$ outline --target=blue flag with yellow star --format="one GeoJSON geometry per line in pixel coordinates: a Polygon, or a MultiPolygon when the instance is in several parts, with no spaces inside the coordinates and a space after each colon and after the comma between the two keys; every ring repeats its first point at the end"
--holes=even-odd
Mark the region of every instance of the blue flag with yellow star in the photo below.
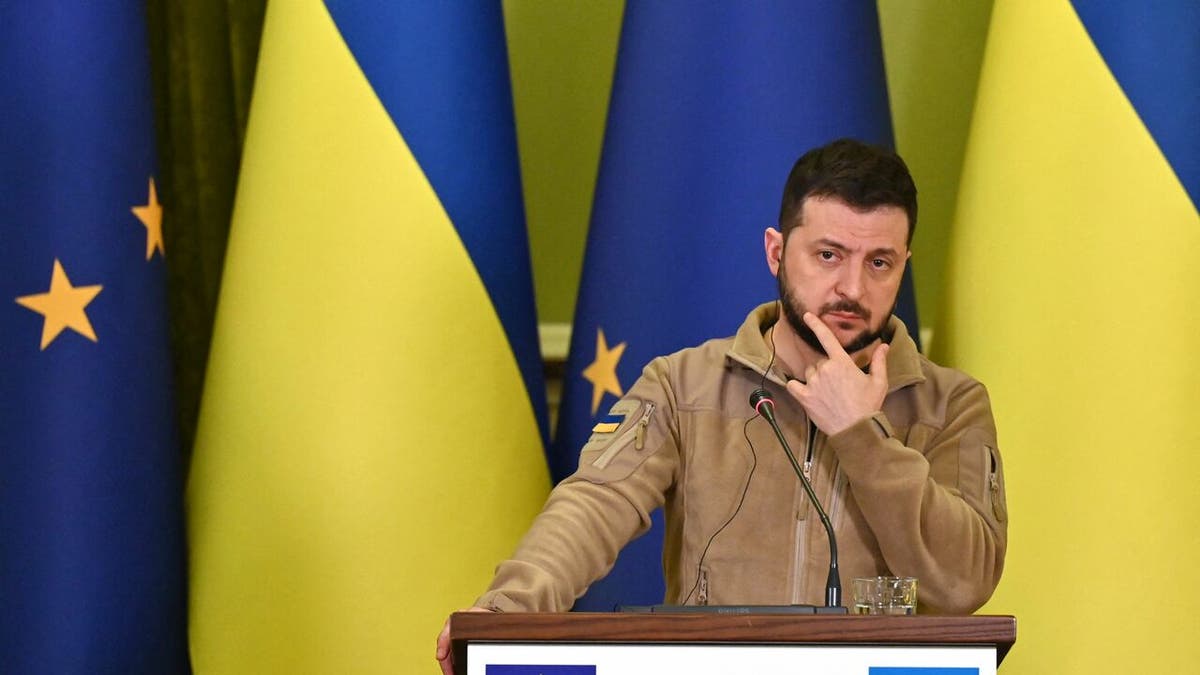
{"type": "MultiPolygon", "coordinates": [[[[768,2],[744,5],[676,2],[632,3],[626,8],[557,433],[550,463],[555,481],[575,470],[579,451],[593,429],[651,359],[712,338],[732,335],[754,305],[776,298],[776,286],[764,260],[763,230],[776,224],[782,189],[792,164],[805,150],[845,136],[890,146],[892,137],[875,3],[768,2]]],[[[664,593],[661,569],[662,514],[656,513],[652,531],[625,548],[612,572],[577,602],[576,609],[608,610],[618,603],[661,603],[664,593]]],[[[910,279],[906,282],[897,311],[911,328],[916,326],[910,279]]]]}
{"type": "Polygon", "coordinates": [[[4,3],[0,9],[0,267],[0,537],[0,673],[170,673],[187,671],[180,461],[174,422],[166,314],[163,214],[155,184],[156,157],[143,2],[4,3]]]}

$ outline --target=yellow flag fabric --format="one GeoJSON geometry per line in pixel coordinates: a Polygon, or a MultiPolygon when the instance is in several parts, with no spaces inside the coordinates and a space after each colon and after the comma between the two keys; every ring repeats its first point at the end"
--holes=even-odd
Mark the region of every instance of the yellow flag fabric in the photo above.
{"type": "MultiPolygon", "coordinates": [[[[190,548],[190,642],[196,673],[406,673],[435,671],[434,640],[449,612],[468,605],[486,587],[495,564],[509,554],[548,493],[548,475],[534,406],[487,287],[425,170],[374,89],[330,13],[319,1],[270,3],[187,497],[190,548]]],[[[463,162],[490,164],[464,153],[463,162]]]]}
{"type": "MultiPolygon", "coordinates": [[[[1009,2],[995,4],[969,141],[950,252],[944,320],[933,338],[935,357],[973,374],[989,386],[1006,463],[1011,524],[1007,567],[997,593],[982,612],[1017,615],[1019,640],[1001,670],[1008,675],[1196,671],[1200,656],[1200,542],[1195,525],[1200,519],[1200,427],[1191,418],[1200,400],[1200,362],[1195,341],[1200,334],[1200,286],[1191,270],[1200,253],[1200,217],[1170,153],[1178,148],[1152,132],[1152,112],[1131,100],[1132,82],[1120,80],[1079,7],[1064,0],[1009,2]]],[[[1200,63],[1162,62],[1160,54],[1151,60],[1158,69],[1187,69],[1193,82],[1200,78],[1200,63]]],[[[1138,29],[1131,20],[1112,30],[1138,29]]],[[[1143,37],[1124,44],[1153,45],[1143,37]]],[[[1184,148],[1195,159],[1200,147],[1184,148]]]]}

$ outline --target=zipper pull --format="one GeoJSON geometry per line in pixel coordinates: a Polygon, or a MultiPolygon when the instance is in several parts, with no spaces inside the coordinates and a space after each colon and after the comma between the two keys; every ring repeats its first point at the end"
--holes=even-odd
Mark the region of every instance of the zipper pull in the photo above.
{"type": "Polygon", "coordinates": [[[638,423],[635,434],[635,449],[640,451],[644,448],[646,431],[648,427],[652,413],[655,407],[653,403],[648,403],[646,410],[638,423]]]}
{"type": "Polygon", "coordinates": [[[802,471],[806,479],[811,483],[812,478],[811,473],[811,468],[814,460],[817,436],[818,430],[815,424],[810,419],[809,424],[809,430],[804,462],[802,471]]]}
{"type": "Polygon", "coordinates": [[[989,447],[990,470],[988,476],[990,495],[990,499],[995,517],[1001,522],[1005,521],[1007,516],[1006,511],[1001,499],[997,460],[991,449],[989,447]]]}

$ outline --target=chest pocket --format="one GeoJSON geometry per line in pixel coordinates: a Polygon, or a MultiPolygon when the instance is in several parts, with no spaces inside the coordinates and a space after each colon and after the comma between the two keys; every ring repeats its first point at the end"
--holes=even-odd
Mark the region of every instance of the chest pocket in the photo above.
{"type": "Polygon", "coordinates": [[[662,441],[652,437],[663,432],[654,427],[656,407],[655,402],[626,398],[616,403],[609,412],[606,418],[593,427],[593,433],[582,449],[577,475],[591,482],[600,484],[621,480],[632,474],[662,441]]]}

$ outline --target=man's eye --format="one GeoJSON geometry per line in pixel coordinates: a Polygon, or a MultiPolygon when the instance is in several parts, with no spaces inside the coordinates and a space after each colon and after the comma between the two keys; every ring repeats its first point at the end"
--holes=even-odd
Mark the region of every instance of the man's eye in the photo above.
{"type": "Polygon", "coordinates": [[[823,250],[818,253],[819,258],[825,261],[830,261],[835,258],[835,254],[831,251],[827,250],[823,250]]]}
{"type": "Polygon", "coordinates": [[[872,260],[871,263],[874,268],[880,270],[884,270],[890,268],[890,263],[886,260],[877,258],[872,260]]]}

